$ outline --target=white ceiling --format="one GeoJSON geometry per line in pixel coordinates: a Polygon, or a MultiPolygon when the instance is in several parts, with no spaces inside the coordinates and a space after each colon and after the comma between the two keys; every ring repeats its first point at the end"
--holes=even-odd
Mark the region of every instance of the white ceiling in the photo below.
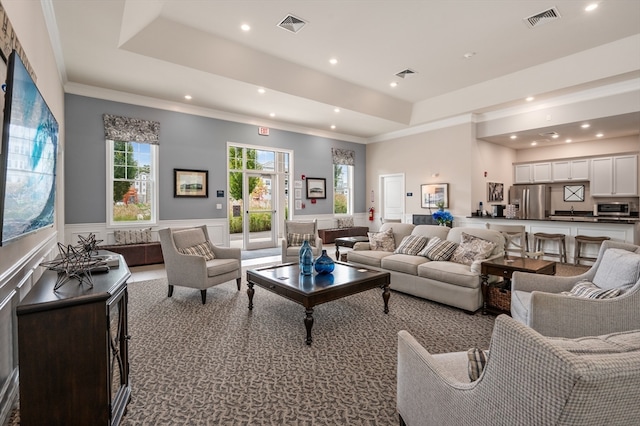
{"type": "MultiPolygon", "coordinates": [[[[296,129],[364,143],[465,114],[482,114],[523,105],[525,96],[534,95],[538,105],[555,97],[626,81],[640,91],[640,0],[601,0],[595,12],[584,12],[589,1],[491,0],[395,0],[391,1],[335,0],[296,1],[246,0],[46,0],[54,14],[47,14],[50,24],[55,19],[54,43],[67,93],[87,94],[106,89],[160,100],[183,109],[191,108],[265,126],[296,129]],[[522,19],[555,6],[561,18],[530,29],[522,19]],[[289,13],[308,22],[300,32],[293,34],[277,26],[289,13]],[[394,75],[408,67],[417,73],[403,80],[394,75]],[[252,27],[248,33],[239,29],[244,22],[252,27]],[[328,62],[333,56],[339,60],[335,66],[328,62]],[[194,98],[188,101],[183,98],[187,93],[194,98]]],[[[640,132],[639,114],[618,118],[612,127],[604,119],[600,127],[635,134],[640,132]]],[[[492,142],[507,143],[496,137],[492,142]]]]}

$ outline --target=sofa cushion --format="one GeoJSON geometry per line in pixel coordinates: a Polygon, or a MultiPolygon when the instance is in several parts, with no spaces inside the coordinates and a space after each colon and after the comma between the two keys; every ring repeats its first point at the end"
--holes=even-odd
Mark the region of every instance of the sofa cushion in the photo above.
{"type": "Polygon", "coordinates": [[[596,299],[607,299],[616,297],[621,293],[621,289],[617,288],[606,289],[602,289],[592,282],[584,280],[575,284],[570,291],[565,291],[560,294],[569,296],[596,299]]]}
{"type": "Polygon", "coordinates": [[[393,229],[389,228],[388,230],[380,232],[368,232],[369,242],[371,250],[376,251],[380,251],[393,252],[395,249],[395,243],[393,233],[393,229]]]}
{"type": "Polygon", "coordinates": [[[381,259],[381,267],[387,270],[405,273],[413,275],[417,275],[417,267],[423,263],[428,262],[429,260],[421,256],[402,254],[392,254],[381,259]]]}
{"type": "Polygon", "coordinates": [[[430,240],[435,237],[437,237],[443,240],[447,238],[450,228],[445,226],[433,225],[418,225],[411,231],[411,235],[416,235],[423,236],[430,240]]]}
{"type": "Polygon", "coordinates": [[[207,240],[201,227],[194,228],[189,228],[174,230],[172,233],[175,245],[177,249],[191,247],[208,241],[207,240]]]}
{"type": "Polygon", "coordinates": [[[337,227],[340,228],[346,228],[353,227],[354,225],[354,221],[353,217],[347,217],[343,218],[338,218],[337,221],[337,227]]]}
{"type": "Polygon", "coordinates": [[[190,247],[186,247],[178,248],[178,251],[183,254],[201,256],[205,258],[205,260],[214,260],[214,254],[208,242],[204,242],[190,247]]]}
{"type": "Polygon", "coordinates": [[[417,271],[418,276],[454,285],[471,288],[480,288],[480,281],[479,274],[472,272],[469,266],[457,263],[445,261],[433,261],[423,263],[418,266],[417,271]]]}
{"type": "Polygon", "coordinates": [[[471,235],[463,232],[462,235],[462,240],[451,257],[451,262],[461,263],[467,265],[471,265],[474,261],[486,259],[495,247],[495,243],[471,235]]]}
{"type": "Polygon", "coordinates": [[[133,244],[148,243],[152,241],[151,232],[151,228],[147,228],[145,229],[136,229],[118,230],[114,230],[114,239],[116,245],[133,244]]]}
{"type": "Polygon", "coordinates": [[[394,254],[391,252],[367,250],[360,251],[354,250],[347,252],[347,258],[348,262],[361,264],[374,267],[381,267],[381,259],[394,254]]]}
{"type": "Polygon", "coordinates": [[[633,286],[640,278],[640,254],[622,249],[610,248],[604,252],[602,259],[593,279],[593,283],[603,289],[621,288],[625,290],[633,286]]]}
{"type": "Polygon", "coordinates": [[[474,381],[478,379],[483,371],[488,359],[489,352],[487,351],[476,348],[472,348],[467,351],[468,363],[468,373],[470,381],[474,381]]]}
{"type": "Polygon", "coordinates": [[[424,248],[427,243],[427,238],[422,236],[410,235],[405,237],[404,237],[399,246],[395,249],[394,253],[399,254],[416,255],[424,248]]]}
{"type": "Polygon", "coordinates": [[[237,259],[227,259],[217,258],[207,262],[207,277],[214,277],[220,275],[237,271],[240,267],[240,261],[237,259]]]}
{"type": "Polygon", "coordinates": [[[451,257],[459,244],[447,240],[443,240],[434,245],[426,254],[426,257],[431,260],[438,261],[448,261],[451,257]]]}
{"type": "Polygon", "coordinates": [[[287,237],[288,245],[290,247],[295,247],[302,246],[303,242],[307,240],[311,246],[315,246],[315,238],[314,234],[289,233],[287,237]]]}

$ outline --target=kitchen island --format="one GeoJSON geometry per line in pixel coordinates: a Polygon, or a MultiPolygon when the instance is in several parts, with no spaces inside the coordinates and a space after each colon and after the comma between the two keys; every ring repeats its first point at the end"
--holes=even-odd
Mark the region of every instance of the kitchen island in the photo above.
{"type": "MultiPolygon", "coordinates": [[[[482,228],[486,227],[486,222],[498,225],[524,225],[529,238],[530,249],[533,249],[533,234],[540,232],[553,234],[557,233],[566,235],[567,262],[574,263],[575,235],[596,236],[608,236],[611,240],[640,245],[640,220],[636,218],[628,218],[622,219],[612,218],[573,216],[553,216],[547,219],[510,219],[484,216],[480,217],[474,216],[470,217],[454,217],[455,226],[462,226],[482,228]]],[[[583,249],[583,255],[597,257],[598,248],[591,245],[583,249]]],[[[550,244],[548,251],[557,253],[557,248],[552,249],[550,244]]],[[[546,260],[553,260],[551,257],[546,260]]]]}

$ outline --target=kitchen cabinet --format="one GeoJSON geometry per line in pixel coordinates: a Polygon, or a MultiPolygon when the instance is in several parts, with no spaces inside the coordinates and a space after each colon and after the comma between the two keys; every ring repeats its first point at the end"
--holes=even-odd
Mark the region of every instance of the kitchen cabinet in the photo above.
{"type": "Polygon", "coordinates": [[[551,162],[547,162],[543,163],[536,163],[515,165],[514,170],[514,181],[516,184],[523,183],[536,183],[551,182],[552,178],[551,167],[551,162]]]}
{"type": "Polygon", "coordinates": [[[621,156],[595,158],[591,160],[591,196],[638,196],[637,185],[637,165],[638,160],[637,155],[625,155],[621,156]]]}
{"type": "Polygon", "coordinates": [[[552,162],[552,178],[553,182],[572,181],[585,181],[589,180],[589,159],[581,159],[579,160],[571,160],[552,162]]]}
{"type": "Polygon", "coordinates": [[[127,310],[128,306],[127,279],[131,276],[124,259],[120,258],[119,266],[104,273],[93,273],[93,288],[73,278],[54,291],[58,276],[55,271],[47,270],[17,307],[20,391],[20,425],[97,425],[114,426],[120,423],[130,397],[127,310]]]}

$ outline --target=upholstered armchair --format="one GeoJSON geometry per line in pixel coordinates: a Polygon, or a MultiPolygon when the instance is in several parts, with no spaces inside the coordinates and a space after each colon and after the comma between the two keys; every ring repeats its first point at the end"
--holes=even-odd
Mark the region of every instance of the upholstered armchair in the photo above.
{"type": "Polygon", "coordinates": [[[597,259],[589,270],[578,276],[564,277],[530,274],[515,271],[512,278],[511,313],[513,318],[546,336],[576,337],[636,329],[640,329],[640,246],[612,241],[603,241],[597,259]],[[599,297],[608,290],[620,290],[621,294],[611,298],[589,298],[562,294],[562,292],[571,292],[575,285],[580,282],[584,285],[595,284],[599,290],[591,292],[593,297],[599,297]]]}
{"type": "Polygon", "coordinates": [[[174,286],[180,286],[200,289],[202,304],[206,303],[206,289],[235,279],[239,291],[241,287],[241,251],[237,248],[226,248],[213,245],[210,241],[206,225],[196,227],[175,229],[167,228],[159,230],[160,239],[168,282],[168,297],[172,297],[174,286]]]}
{"type": "Polygon", "coordinates": [[[299,251],[303,241],[307,239],[311,246],[314,258],[320,255],[322,251],[322,240],[318,234],[317,220],[315,219],[312,221],[285,221],[284,237],[281,243],[282,251],[282,263],[299,262],[299,251]]]}
{"type": "Polygon", "coordinates": [[[401,425],[417,426],[534,425],[625,425],[638,424],[640,417],[640,330],[578,339],[548,338],[505,315],[500,315],[496,319],[486,363],[475,381],[470,380],[468,355],[465,351],[432,355],[407,331],[398,332],[397,387],[397,407],[401,425]]]}

